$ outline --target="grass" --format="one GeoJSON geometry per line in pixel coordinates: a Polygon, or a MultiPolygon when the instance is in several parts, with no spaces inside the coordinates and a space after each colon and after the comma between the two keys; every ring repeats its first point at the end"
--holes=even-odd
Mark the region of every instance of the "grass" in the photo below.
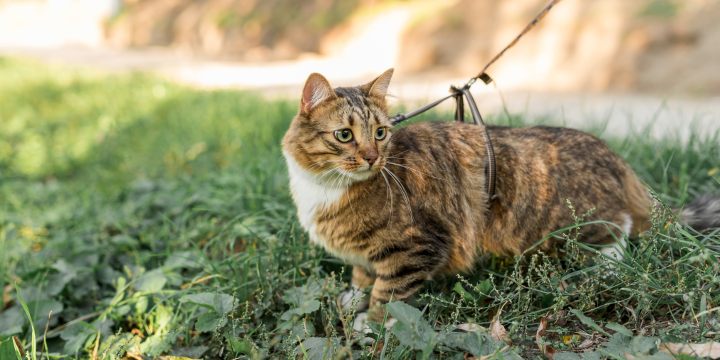
{"type": "MultiPolygon", "coordinates": [[[[116,75],[47,66],[25,60],[0,58],[0,259],[1,273],[0,355],[15,354],[10,335],[28,347],[34,337],[41,341],[47,324],[47,351],[51,358],[90,359],[151,358],[161,354],[212,359],[261,358],[370,358],[461,358],[465,355],[542,358],[534,334],[542,317],[551,317],[543,341],[559,352],[580,352],[579,344],[588,339],[599,357],[623,357],[619,350],[638,357],[657,356],[659,342],[700,342],[719,338],[720,236],[668,225],[664,204],[679,205],[704,193],[718,193],[719,134],[695,135],[686,144],[671,136],[660,142],[649,137],[647,128],[624,138],[606,138],[607,143],[625,159],[657,195],[652,231],[631,242],[626,260],[608,271],[604,259],[590,257],[574,239],[582,228],[582,215],[568,210],[568,216],[576,216],[576,226],[557,233],[568,241],[551,254],[535,253],[516,259],[483,256],[475,272],[464,277],[445,277],[429,283],[410,308],[394,302],[388,311],[401,322],[390,333],[373,326],[373,336],[381,340],[368,348],[353,341],[351,328],[347,337],[334,302],[349,280],[349,268],[310,244],[296,220],[279,143],[296,109],[296,102],[268,101],[248,92],[195,90],[145,74],[116,75]],[[513,341],[510,347],[482,331],[467,333],[455,331],[456,324],[471,322],[487,327],[497,318],[513,341]],[[18,295],[27,303],[28,317],[18,295]]],[[[505,113],[488,116],[488,123],[521,126],[525,119],[505,113]]],[[[418,119],[453,118],[450,114],[432,113],[418,119]]],[[[590,130],[602,136],[602,125],[590,130]]]]}

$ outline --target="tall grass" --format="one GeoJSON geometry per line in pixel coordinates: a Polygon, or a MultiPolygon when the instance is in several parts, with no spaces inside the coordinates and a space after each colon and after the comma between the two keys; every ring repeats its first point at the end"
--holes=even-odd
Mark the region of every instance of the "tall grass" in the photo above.
{"type": "MultiPolygon", "coordinates": [[[[297,108],[294,101],[268,101],[247,91],[205,91],[184,87],[146,74],[107,74],[41,65],[25,60],[0,58],[0,215],[0,243],[3,239],[3,283],[19,283],[33,322],[32,327],[12,289],[0,318],[0,352],[9,335],[16,335],[28,346],[32,341],[31,328],[43,329],[49,320],[48,352],[90,359],[98,340],[98,358],[167,354],[194,358],[283,357],[353,354],[354,359],[371,357],[371,350],[397,359],[418,356],[461,357],[466,350],[450,341],[459,335],[433,335],[429,350],[414,350],[393,333],[382,332],[383,344],[369,349],[346,340],[334,301],[349,279],[349,268],[309,244],[295,217],[279,142],[297,108]]],[[[583,312],[603,326],[610,322],[624,323],[638,335],[698,339],[720,332],[716,313],[705,314],[701,323],[693,316],[720,304],[717,257],[720,252],[718,233],[703,234],[667,226],[665,207],[657,203],[653,232],[631,242],[627,260],[610,268],[602,260],[589,257],[573,236],[583,228],[565,230],[566,245],[555,252],[513,259],[484,256],[475,272],[464,278],[442,278],[428,284],[414,304],[424,311],[423,319],[437,328],[466,321],[487,325],[503,306],[501,318],[514,340],[512,352],[534,357],[536,345],[529,337],[541,316],[571,309],[583,312]]],[[[717,134],[703,137],[699,131],[686,143],[671,137],[659,142],[642,132],[623,138],[604,138],[657,194],[657,199],[678,206],[702,193],[718,193],[720,154],[717,134]]],[[[605,334],[592,332],[583,321],[567,316],[568,325],[552,324],[550,340],[557,349],[576,350],[579,342],[565,342],[564,335],[583,334],[603,341],[605,334]]],[[[512,113],[488,115],[488,124],[522,126],[527,120],[512,113]]],[[[418,119],[451,119],[452,115],[435,112],[418,119]]],[[[510,356],[494,346],[485,350],[510,356]]]]}

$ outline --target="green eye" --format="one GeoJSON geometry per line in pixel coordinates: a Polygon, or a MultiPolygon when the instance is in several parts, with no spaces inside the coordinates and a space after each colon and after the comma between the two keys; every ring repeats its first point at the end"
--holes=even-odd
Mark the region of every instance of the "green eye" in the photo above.
{"type": "Polygon", "coordinates": [[[345,143],[350,141],[354,138],[353,137],[351,130],[347,129],[343,129],[345,130],[341,130],[335,131],[335,137],[341,142],[345,143]]]}
{"type": "Polygon", "coordinates": [[[387,133],[386,128],[382,127],[380,128],[378,128],[375,133],[375,138],[378,140],[382,140],[385,138],[387,133]]]}

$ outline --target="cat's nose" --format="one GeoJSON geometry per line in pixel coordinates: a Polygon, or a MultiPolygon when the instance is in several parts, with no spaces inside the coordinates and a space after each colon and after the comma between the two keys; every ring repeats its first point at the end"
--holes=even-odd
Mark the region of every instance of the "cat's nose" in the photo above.
{"type": "Polygon", "coordinates": [[[373,165],[376,160],[378,156],[376,155],[367,155],[363,158],[371,165],[373,165]]]}

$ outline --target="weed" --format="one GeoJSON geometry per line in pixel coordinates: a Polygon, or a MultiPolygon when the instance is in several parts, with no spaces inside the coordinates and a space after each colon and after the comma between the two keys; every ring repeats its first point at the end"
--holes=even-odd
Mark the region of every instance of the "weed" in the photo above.
{"type": "MultiPolygon", "coordinates": [[[[679,205],[703,193],[718,193],[716,170],[720,165],[718,136],[694,136],[686,143],[671,137],[658,142],[643,132],[604,140],[624,157],[653,191],[652,230],[629,242],[622,261],[596,255],[600,249],[576,241],[585,223],[585,214],[575,214],[570,200],[568,213],[576,223],[550,235],[565,244],[550,252],[530,251],[524,257],[508,258],[484,255],[472,274],[434,279],[411,304],[390,303],[387,311],[399,321],[389,332],[380,324],[368,324],[376,343],[366,347],[351,327],[356,313],[338,313],[337,295],[348,286],[349,268],[310,244],[295,217],[279,142],[297,108],[294,102],[264,100],[246,91],[197,91],[147,75],[113,75],[41,65],[26,61],[0,58],[0,229],[2,284],[17,283],[23,290],[4,287],[0,328],[0,355],[15,354],[14,335],[29,349],[38,341],[33,329],[49,328],[45,357],[120,359],[127,356],[155,357],[162,354],[197,359],[326,358],[380,359],[492,357],[541,357],[534,335],[541,317],[549,319],[542,343],[567,353],[594,349],[605,358],[622,350],[636,357],[658,354],[658,343],[717,339],[720,330],[717,307],[720,302],[719,232],[698,233],[673,219],[667,204],[679,205]],[[502,327],[511,345],[492,336],[502,327]]],[[[526,120],[508,112],[487,117],[491,124],[521,126],[526,120]]],[[[433,117],[452,119],[451,114],[425,113],[420,121],[433,117]]]]}

